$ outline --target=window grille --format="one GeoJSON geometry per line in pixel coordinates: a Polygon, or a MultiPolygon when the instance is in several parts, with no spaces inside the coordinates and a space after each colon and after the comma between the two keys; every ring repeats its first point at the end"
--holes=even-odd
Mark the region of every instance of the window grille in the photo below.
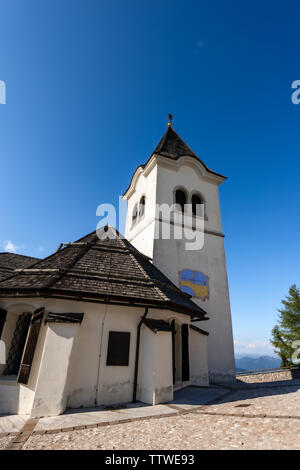
{"type": "Polygon", "coordinates": [[[4,375],[18,375],[20,365],[24,348],[31,319],[32,313],[24,313],[20,315],[17,321],[13,336],[10,347],[6,367],[4,371],[4,375]]]}

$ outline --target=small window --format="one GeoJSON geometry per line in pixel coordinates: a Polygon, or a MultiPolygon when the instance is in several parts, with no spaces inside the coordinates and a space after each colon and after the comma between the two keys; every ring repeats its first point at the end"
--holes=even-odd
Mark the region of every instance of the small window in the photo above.
{"type": "Polygon", "coordinates": [[[139,205],[135,204],[132,215],[132,226],[137,222],[138,212],[138,206],[139,205]]]}
{"type": "Polygon", "coordinates": [[[192,197],[192,211],[193,215],[198,216],[203,216],[203,209],[204,201],[202,197],[198,195],[194,194],[192,197]]]}
{"type": "Polygon", "coordinates": [[[140,218],[143,217],[143,216],[145,212],[145,196],[142,196],[140,200],[139,209],[139,216],[140,218]]]}
{"type": "Polygon", "coordinates": [[[130,335],[130,332],[120,332],[110,331],[109,336],[107,356],[107,360],[106,365],[109,366],[128,366],[129,364],[130,335]]]}
{"type": "Polygon", "coordinates": [[[177,190],[175,196],[175,203],[180,206],[182,212],[184,212],[184,206],[186,203],[186,196],[185,192],[181,190],[177,190]]]}

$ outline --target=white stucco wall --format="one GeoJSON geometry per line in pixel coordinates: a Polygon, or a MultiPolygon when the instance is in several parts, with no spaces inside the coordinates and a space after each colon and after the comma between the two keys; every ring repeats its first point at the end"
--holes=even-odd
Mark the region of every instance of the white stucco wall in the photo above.
{"type": "Polygon", "coordinates": [[[21,384],[17,384],[16,380],[8,380],[0,379],[0,414],[30,414],[34,397],[34,391],[27,387],[21,384]]]}
{"type": "Polygon", "coordinates": [[[166,161],[158,162],[156,192],[156,203],[161,204],[166,203],[170,205],[174,203],[174,189],[179,187],[185,190],[188,196],[187,203],[191,205],[191,194],[195,193],[199,193],[204,197],[206,205],[206,212],[208,219],[205,223],[205,228],[210,230],[221,231],[222,229],[221,225],[219,201],[218,189],[218,185],[211,181],[206,181],[201,174],[199,167],[195,165],[194,159],[188,160],[183,159],[182,164],[178,163],[174,165],[173,162],[166,161]]]}
{"type": "Polygon", "coordinates": [[[141,332],[141,343],[139,363],[138,385],[137,394],[137,399],[143,402],[153,405],[173,400],[173,387],[172,364],[172,336],[171,332],[160,331],[154,332],[147,327],[142,325],[141,332]]]}
{"type": "Polygon", "coordinates": [[[155,387],[154,404],[162,403],[173,400],[173,385],[172,362],[172,333],[163,331],[158,331],[156,334],[156,352],[155,357],[156,361],[155,366],[155,387]]]}
{"type": "Polygon", "coordinates": [[[137,235],[136,244],[137,249],[143,248],[142,252],[146,255],[152,258],[153,254],[153,245],[151,242],[154,236],[154,228],[153,220],[155,217],[156,189],[157,179],[157,167],[153,166],[146,174],[141,173],[136,180],[135,190],[128,201],[127,217],[126,220],[125,236],[129,241],[137,235]],[[145,212],[143,217],[139,220],[137,224],[132,225],[132,216],[135,205],[138,204],[143,195],[146,197],[145,212]]]}
{"type": "MultiPolygon", "coordinates": [[[[194,301],[208,313],[209,321],[205,322],[205,328],[210,334],[208,340],[208,358],[210,378],[212,382],[235,381],[235,371],[232,326],[223,236],[220,212],[218,187],[221,182],[220,178],[209,175],[204,171],[201,164],[188,157],[182,157],[176,162],[161,157],[157,159],[157,171],[151,176],[156,178],[155,184],[147,184],[147,177],[143,176],[143,182],[141,186],[142,176],[138,177],[135,186],[135,191],[131,190],[127,193],[128,203],[128,218],[130,217],[131,199],[138,200],[141,192],[146,193],[148,205],[153,202],[159,204],[165,203],[170,205],[174,204],[174,189],[179,187],[185,189],[189,196],[188,201],[192,193],[199,192],[205,199],[207,219],[204,223],[204,245],[202,249],[187,251],[186,246],[186,240],[170,240],[154,239],[153,235],[159,222],[153,215],[153,208],[146,206],[147,216],[147,229],[142,223],[136,225],[133,232],[127,222],[126,236],[136,248],[146,254],[152,253],[153,263],[171,280],[179,286],[179,272],[184,269],[189,269],[203,272],[209,279],[209,299],[204,300],[193,298],[194,301]]],[[[202,321],[199,326],[203,326],[202,321]]]]}
{"type": "MultiPolygon", "coordinates": [[[[16,382],[16,378],[8,378],[0,377],[0,412],[32,414],[30,416],[51,416],[63,412],[65,408],[73,408],[117,404],[131,402],[133,397],[134,374],[137,326],[145,311],[143,307],[116,306],[87,302],[79,302],[66,300],[33,298],[26,300],[26,306],[21,300],[17,302],[13,299],[1,299],[0,306],[13,315],[17,312],[33,311],[40,307],[45,307],[45,315],[49,312],[63,313],[72,312],[85,314],[81,325],[74,324],[42,323],[29,379],[28,385],[21,385],[16,382]],[[129,366],[106,366],[109,331],[118,331],[131,332],[129,366]]],[[[155,374],[152,401],[156,403],[171,399],[171,393],[168,387],[172,384],[172,346],[170,333],[160,332],[156,334],[153,356],[155,374]]],[[[164,310],[149,309],[148,317],[169,321],[173,317],[179,322],[189,323],[189,316],[164,310]]]]}
{"type": "Polygon", "coordinates": [[[74,340],[77,331],[79,327],[79,324],[63,323],[47,323],[43,352],[40,363],[41,364],[35,388],[35,392],[31,412],[31,417],[54,416],[59,415],[65,410],[67,401],[66,390],[68,378],[68,373],[74,340]]]}
{"type": "MultiPolygon", "coordinates": [[[[106,405],[132,402],[133,393],[137,326],[144,313],[144,308],[121,306],[90,304],[86,309],[86,314],[76,337],[70,370],[70,380],[68,388],[68,395],[67,406],[73,408],[84,406],[106,405]],[[129,366],[106,366],[109,331],[122,331],[131,333],[130,343],[129,366]]],[[[165,310],[149,309],[148,318],[163,319],[167,321],[172,317],[176,316],[187,323],[190,317],[165,310]]],[[[157,341],[157,349],[162,347],[157,341]]],[[[141,347],[143,339],[141,339],[141,347]]]]}
{"type": "Polygon", "coordinates": [[[97,304],[87,304],[82,307],[86,310],[84,319],[80,327],[74,347],[74,351],[70,368],[70,379],[68,387],[68,393],[67,406],[73,408],[84,406],[93,406],[132,402],[134,373],[136,338],[137,324],[144,312],[144,308],[132,308],[125,306],[112,306],[97,304]],[[130,332],[130,343],[129,366],[106,366],[109,331],[130,332]]]}
{"type": "Polygon", "coordinates": [[[139,359],[138,379],[137,396],[137,400],[149,404],[153,404],[154,399],[155,379],[155,366],[156,358],[153,353],[155,350],[155,345],[156,335],[150,329],[143,325],[141,328],[141,337],[139,359]]]}
{"type": "Polygon", "coordinates": [[[198,251],[186,251],[184,247],[184,241],[180,240],[163,240],[155,241],[154,260],[156,266],[160,269],[177,285],[179,285],[179,280],[178,273],[184,269],[189,269],[202,272],[208,276],[209,288],[209,298],[204,301],[193,297],[193,301],[206,311],[209,320],[204,322],[195,323],[195,325],[208,331],[210,334],[208,338],[208,360],[211,380],[220,382],[234,380],[235,374],[232,328],[224,250],[223,238],[214,236],[209,234],[205,234],[204,248],[198,251]]]}
{"type": "Polygon", "coordinates": [[[190,360],[190,379],[192,384],[202,386],[209,386],[208,356],[207,358],[207,339],[208,337],[190,328],[189,342],[190,360]]]}

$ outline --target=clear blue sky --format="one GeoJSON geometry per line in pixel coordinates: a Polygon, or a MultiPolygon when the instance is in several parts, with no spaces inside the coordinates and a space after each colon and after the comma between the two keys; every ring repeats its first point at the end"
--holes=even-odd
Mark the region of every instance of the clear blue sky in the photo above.
{"type": "Polygon", "coordinates": [[[212,169],[228,176],[220,191],[235,339],[238,352],[256,353],[271,352],[266,344],[277,315],[276,309],[292,283],[300,284],[299,228],[300,107],[291,103],[291,82],[300,78],[299,2],[228,0],[210,1],[192,0],[50,0],[1,0],[0,5],[0,77],[7,85],[7,105],[0,105],[0,154],[1,158],[0,243],[3,251],[9,240],[19,253],[35,256],[45,256],[55,250],[60,243],[76,239],[94,229],[97,223],[96,206],[103,202],[117,203],[118,197],[126,189],[134,169],[148,157],[165,131],[167,114],[174,113],[174,128],[212,169]]]}

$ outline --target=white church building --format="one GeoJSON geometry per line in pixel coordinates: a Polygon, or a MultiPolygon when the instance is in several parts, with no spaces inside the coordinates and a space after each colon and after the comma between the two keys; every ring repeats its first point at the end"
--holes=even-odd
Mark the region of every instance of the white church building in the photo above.
{"type": "Polygon", "coordinates": [[[220,213],[218,187],[226,178],[208,168],[177,134],[169,123],[167,131],[146,163],[137,168],[123,197],[128,203],[125,238],[112,227],[106,225],[100,233],[94,232],[73,243],[62,244],[54,254],[42,260],[0,252],[0,339],[6,345],[6,364],[0,365],[0,413],[27,414],[33,417],[58,415],[71,408],[111,405],[140,401],[151,405],[172,401],[175,390],[191,385],[198,386],[235,381],[235,373],[232,328],[222,227],[220,213]],[[202,242],[201,246],[192,249],[187,245],[197,234],[202,242]],[[164,205],[172,208],[171,215],[157,210],[164,205]],[[165,227],[170,228],[170,237],[163,236],[165,227]],[[184,224],[184,237],[178,235],[184,224]]]}

